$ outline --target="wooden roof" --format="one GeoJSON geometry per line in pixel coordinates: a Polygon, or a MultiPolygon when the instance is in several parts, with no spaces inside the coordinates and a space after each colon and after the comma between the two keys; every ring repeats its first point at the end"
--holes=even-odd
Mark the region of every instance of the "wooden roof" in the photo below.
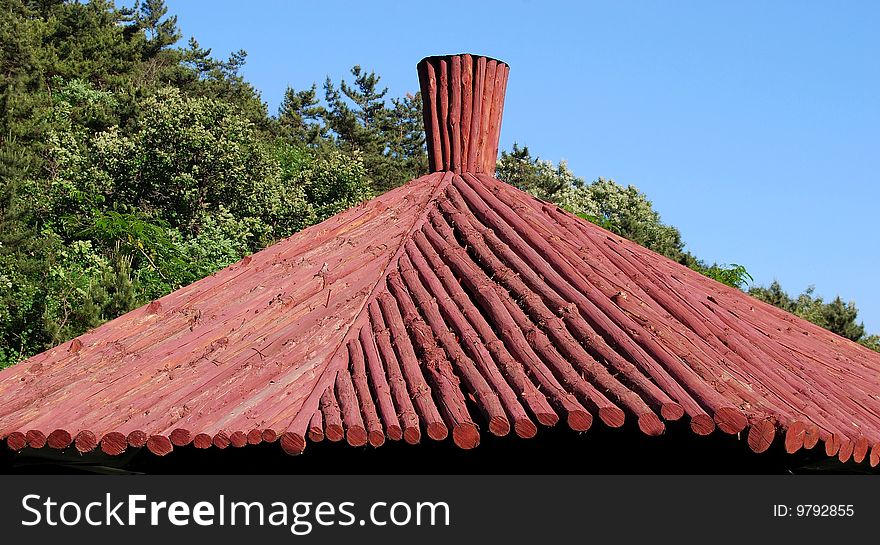
{"type": "MultiPolygon", "coordinates": [[[[438,124],[428,123],[429,151],[436,171],[294,235],[223,270],[0,373],[0,435],[12,449],[45,446],[120,454],[130,445],[164,455],[176,446],[225,447],[277,441],[289,454],[301,453],[309,441],[346,441],[353,446],[451,439],[462,448],[477,447],[482,433],[533,438],[542,426],[564,425],[580,432],[596,425],[633,427],[648,435],[662,434],[668,421],[686,418],[694,434],[739,433],[757,453],[780,437],[789,452],[818,446],[843,460],[880,462],[880,355],[710,279],[482,173],[497,145],[497,136],[467,141],[455,129],[463,118],[462,97],[441,96],[453,80],[467,103],[482,102],[490,77],[447,77],[432,92],[425,64],[441,70],[487,70],[493,60],[454,61],[442,56],[421,63],[428,121],[436,107],[438,124]],[[475,141],[480,148],[473,163],[466,161],[475,141]]],[[[472,136],[483,133],[503,104],[503,94],[488,102],[487,126],[475,121],[472,136]]]]}

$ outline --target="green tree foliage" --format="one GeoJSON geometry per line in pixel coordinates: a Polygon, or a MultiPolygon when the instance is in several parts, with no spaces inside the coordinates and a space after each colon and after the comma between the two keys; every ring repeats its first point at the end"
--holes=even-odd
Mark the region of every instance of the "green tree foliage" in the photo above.
{"type": "Polygon", "coordinates": [[[324,120],[337,144],[344,150],[360,152],[363,156],[368,175],[376,192],[383,192],[427,172],[427,158],[424,152],[425,141],[420,93],[393,100],[390,108],[386,102],[387,88],[378,89],[380,77],[373,72],[366,72],[359,65],[350,69],[355,83],[342,80],[338,87],[328,78],[324,85],[326,108],[324,112],[324,120]]]}
{"type": "MultiPolygon", "coordinates": [[[[600,178],[590,184],[573,174],[563,160],[557,164],[532,156],[527,146],[513,145],[511,152],[503,151],[496,167],[497,177],[542,199],[550,201],[571,212],[619,235],[629,239],[719,282],[744,291],[754,280],[744,266],[734,263],[729,265],[705,262],[686,250],[680,233],[675,227],[663,224],[659,215],[645,195],[632,185],[624,187],[611,180],[600,178]]],[[[854,303],[844,303],[839,297],[829,303],[813,295],[812,287],[796,299],[789,297],[775,281],[769,288],[751,287],[748,292],[756,297],[875,350],[880,349],[880,338],[866,335],[862,324],[857,322],[857,310],[854,303]]]]}
{"type": "Polygon", "coordinates": [[[814,295],[815,288],[811,286],[797,297],[792,297],[784,291],[778,281],[774,281],[769,287],[752,287],[748,293],[758,299],[792,313],[848,339],[859,342],[874,349],[878,348],[878,340],[876,335],[867,335],[863,323],[858,321],[858,310],[854,302],[845,302],[838,296],[830,302],[826,303],[822,297],[814,295]]]}
{"type": "MultiPolygon", "coordinates": [[[[160,0],[144,0],[122,9],[110,1],[0,0],[0,207],[0,368],[78,335],[129,310],[212,273],[278,240],[428,171],[420,93],[389,97],[379,75],[355,65],[348,80],[326,80],[321,98],[316,84],[305,90],[287,89],[277,116],[271,118],[256,89],[239,74],[247,56],[243,50],[218,60],[193,37],[181,46],[177,20],[160,0]]],[[[643,192],[601,178],[589,184],[574,175],[563,161],[557,165],[532,156],[527,147],[514,145],[498,162],[498,177],[729,285],[744,288],[752,279],[742,266],[707,265],[685,250],[679,231],[663,222],[643,192]]],[[[809,292],[794,301],[773,285],[764,293],[754,287],[752,293],[877,350],[880,340],[857,325],[855,304],[826,303],[809,292]]]]}
{"type": "MultiPolygon", "coordinates": [[[[372,196],[363,156],[333,145],[322,128],[311,139],[306,132],[276,133],[257,92],[238,74],[246,55],[239,51],[226,60],[216,60],[192,38],[185,48],[174,47],[181,33],[161,0],[147,0],[128,10],[103,1],[80,2],[0,0],[4,15],[0,23],[0,175],[0,368],[63,341],[126,311],[209,274],[277,240],[372,196]]],[[[316,119],[307,95],[290,109],[304,112],[307,125],[316,119]]]]}
{"type": "Polygon", "coordinates": [[[679,231],[674,227],[663,224],[659,215],[645,195],[632,185],[624,187],[611,180],[601,178],[589,184],[573,174],[564,161],[555,166],[551,162],[532,157],[527,147],[515,145],[510,153],[503,151],[497,165],[496,174],[500,179],[545,200],[550,201],[579,216],[674,260],[679,261],[683,256],[683,243],[679,231]]]}

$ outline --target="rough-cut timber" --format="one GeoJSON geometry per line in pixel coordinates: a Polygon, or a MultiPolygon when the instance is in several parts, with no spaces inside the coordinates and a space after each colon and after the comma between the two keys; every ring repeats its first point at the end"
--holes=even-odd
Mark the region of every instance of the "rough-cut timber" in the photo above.
{"type": "Polygon", "coordinates": [[[292,455],[302,452],[310,441],[343,441],[356,448],[374,448],[391,441],[451,440],[461,448],[477,448],[482,432],[530,438],[561,421],[572,430],[587,431],[592,425],[629,426],[635,434],[662,435],[668,421],[685,418],[695,434],[736,433],[757,453],[781,440],[787,452],[818,447],[841,460],[880,464],[880,355],[706,277],[492,178],[508,67],[485,57],[461,55],[424,59],[420,64],[432,173],[331,218],[223,270],[0,373],[0,436],[12,450],[43,447],[119,455],[131,446],[164,455],[178,447],[223,448],[275,442],[292,455]]]}
{"type": "Polygon", "coordinates": [[[418,64],[418,70],[422,96],[429,165],[430,171],[452,171],[456,173],[494,173],[498,151],[501,119],[509,70],[508,64],[492,59],[464,54],[458,55],[427,57],[418,64]]]}

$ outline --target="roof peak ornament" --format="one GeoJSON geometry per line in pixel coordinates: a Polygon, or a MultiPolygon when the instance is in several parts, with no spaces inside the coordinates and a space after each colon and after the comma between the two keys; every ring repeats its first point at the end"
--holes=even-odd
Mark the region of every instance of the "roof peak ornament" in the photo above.
{"type": "Polygon", "coordinates": [[[451,171],[458,173],[481,173],[494,174],[498,151],[502,113],[509,71],[509,66],[504,62],[484,56],[464,54],[427,57],[418,63],[417,69],[419,74],[430,172],[451,171]]]}

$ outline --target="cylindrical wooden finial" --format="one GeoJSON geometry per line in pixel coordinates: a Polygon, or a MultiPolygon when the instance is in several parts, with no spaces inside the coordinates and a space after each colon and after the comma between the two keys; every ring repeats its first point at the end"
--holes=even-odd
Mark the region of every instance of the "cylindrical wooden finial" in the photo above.
{"type": "Polygon", "coordinates": [[[417,65],[420,81],[430,172],[446,171],[494,174],[499,144],[501,119],[509,70],[507,63],[486,57],[467,54],[426,57],[417,65]]]}

